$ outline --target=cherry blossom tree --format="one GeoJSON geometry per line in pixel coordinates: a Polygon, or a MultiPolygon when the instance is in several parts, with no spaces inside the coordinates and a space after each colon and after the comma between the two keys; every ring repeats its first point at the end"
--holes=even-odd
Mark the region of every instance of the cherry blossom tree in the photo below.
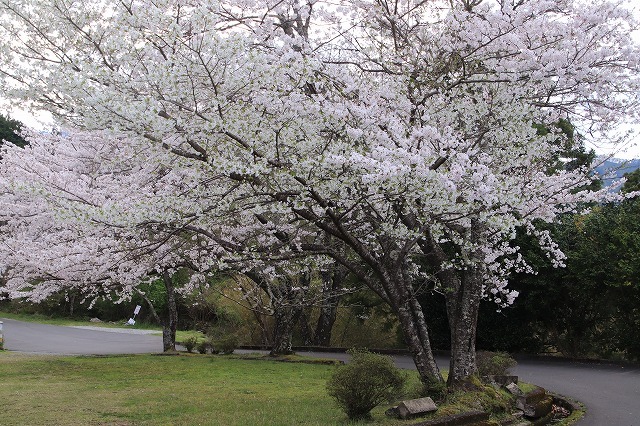
{"type": "MultiPolygon", "coordinates": [[[[146,280],[161,278],[167,291],[168,319],[158,318],[164,329],[164,350],[175,350],[177,315],[175,300],[176,287],[173,276],[177,268],[188,268],[195,282],[206,283],[209,274],[223,268],[241,271],[255,282],[269,297],[274,319],[272,354],[290,353],[293,328],[303,307],[311,303],[305,296],[310,286],[310,273],[294,268],[293,259],[288,259],[287,272],[278,272],[260,260],[260,254],[238,255],[251,242],[237,238],[232,242],[217,234],[214,227],[203,228],[191,212],[202,201],[203,193],[199,191],[190,199],[186,175],[171,177],[173,164],[163,164],[146,141],[141,146],[103,132],[66,132],[58,135],[31,135],[32,144],[25,149],[7,149],[0,177],[1,201],[4,208],[0,218],[4,220],[4,250],[0,250],[3,265],[9,276],[5,289],[13,297],[26,297],[38,302],[55,292],[73,288],[90,298],[115,295],[121,301],[138,292],[152,305],[139,288],[146,280]]],[[[190,291],[194,285],[188,285],[183,291],[190,291]]]]}
{"type": "MultiPolygon", "coordinates": [[[[271,355],[292,354],[292,340],[295,327],[299,324],[304,346],[330,346],[332,329],[337,317],[337,309],[341,296],[358,291],[358,286],[346,286],[345,279],[347,274],[343,266],[325,262],[319,273],[315,273],[310,268],[294,270],[288,264],[285,270],[272,277],[260,273],[254,270],[246,271],[242,274],[234,274],[237,288],[242,294],[242,300],[237,302],[254,312],[257,321],[263,331],[263,340],[267,346],[271,346],[271,355]],[[308,312],[313,308],[318,308],[317,320],[313,329],[308,312]],[[267,327],[262,317],[268,316],[273,319],[273,327],[267,327]]],[[[302,259],[302,265],[309,263],[309,258],[302,259]]]]}
{"type": "Polygon", "coordinates": [[[638,99],[638,48],[629,34],[637,25],[623,2],[590,3],[578,0],[415,0],[311,1],[117,0],[84,1],[0,0],[0,85],[7,96],[30,101],[69,124],[89,129],[110,129],[153,147],[161,164],[171,164],[173,182],[165,210],[149,219],[142,202],[134,209],[137,220],[165,233],[178,228],[209,244],[197,258],[199,263],[220,262],[217,249],[222,247],[231,262],[239,256],[259,264],[267,258],[283,263],[304,253],[332,257],[386,301],[396,313],[423,382],[443,381],[431,351],[427,325],[429,312],[424,312],[416,297],[423,283],[432,282],[445,294],[453,342],[449,384],[463,383],[475,370],[475,329],[479,300],[486,296],[507,303],[516,296],[505,287],[508,272],[528,268],[510,243],[518,226],[537,236],[554,263],[563,257],[546,233],[535,230],[537,221],[547,221],[594,194],[574,190],[587,184],[586,170],[550,171],[549,162],[558,151],[558,133],[538,134],[535,127],[569,119],[599,140],[612,137],[618,125],[632,119],[638,99]]]}
{"type": "Polygon", "coordinates": [[[132,144],[121,144],[122,140],[96,133],[90,134],[85,132],[60,135],[30,135],[31,144],[23,149],[16,146],[8,146],[3,151],[0,173],[0,199],[3,242],[0,246],[0,264],[5,276],[4,291],[11,297],[23,297],[37,302],[61,290],[76,289],[89,301],[101,297],[116,297],[117,302],[129,299],[144,281],[161,277],[166,286],[169,311],[168,318],[162,320],[165,350],[174,350],[177,319],[173,273],[177,268],[192,264],[198,254],[193,238],[169,234],[141,226],[144,220],[138,213],[146,211],[151,218],[156,210],[168,208],[160,188],[164,183],[158,173],[158,164],[154,162],[152,150],[139,146],[132,150],[132,144]]]}

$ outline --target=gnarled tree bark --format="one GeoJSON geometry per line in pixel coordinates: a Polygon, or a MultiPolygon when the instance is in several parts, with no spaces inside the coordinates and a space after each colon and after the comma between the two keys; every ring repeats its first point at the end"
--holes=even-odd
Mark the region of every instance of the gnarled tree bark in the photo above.
{"type": "Polygon", "coordinates": [[[178,318],[176,301],[175,288],[171,274],[165,270],[162,275],[163,281],[166,289],[167,305],[167,316],[162,320],[163,332],[163,352],[176,351],[176,334],[178,318]]]}
{"type": "Polygon", "coordinates": [[[341,296],[341,290],[348,272],[345,268],[336,263],[333,269],[321,272],[321,276],[323,282],[321,307],[313,338],[313,344],[317,346],[330,346],[332,330],[337,317],[338,306],[341,296]]]}

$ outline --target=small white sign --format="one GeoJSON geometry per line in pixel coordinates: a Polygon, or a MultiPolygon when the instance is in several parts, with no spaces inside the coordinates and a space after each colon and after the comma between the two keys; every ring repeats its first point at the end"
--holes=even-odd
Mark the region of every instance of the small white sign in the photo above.
{"type": "Polygon", "coordinates": [[[135,325],[135,320],[132,318],[130,318],[127,323],[127,324],[132,326],[135,325]]]}
{"type": "Polygon", "coordinates": [[[140,312],[141,308],[141,306],[140,305],[136,305],[136,307],[134,311],[134,316],[136,315],[140,312]]]}

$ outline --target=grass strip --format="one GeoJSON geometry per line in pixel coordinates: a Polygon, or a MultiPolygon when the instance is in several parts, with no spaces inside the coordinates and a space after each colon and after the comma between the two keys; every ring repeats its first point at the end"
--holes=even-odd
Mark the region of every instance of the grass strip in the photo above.
{"type": "MultiPolygon", "coordinates": [[[[311,365],[303,363],[254,362],[222,356],[182,355],[172,357],[148,355],[94,357],[63,357],[26,355],[0,351],[0,375],[2,382],[0,389],[0,423],[4,425],[195,425],[311,425],[343,425],[350,424],[325,391],[325,384],[334,367],[325,365],[311,365]]],[[[404,423],[384,416],[385,407],[378,407],[374,412],[374,424],[389,425],[404,423]]]]}

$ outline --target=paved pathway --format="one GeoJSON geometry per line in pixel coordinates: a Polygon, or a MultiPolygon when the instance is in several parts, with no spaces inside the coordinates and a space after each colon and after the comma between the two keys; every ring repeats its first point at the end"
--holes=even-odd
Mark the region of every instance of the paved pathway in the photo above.
{"type": "Polygon", "coordinates": [[[513,371],[524,380],[533,383],[560,394],[569,396],[582,402],[587,406],[587,412],[583,420],[577,424],[581,426],[640,426],[640,367],[636,367],[602,364],[522,359],[513,371]]]}
{"type": "Polygon", "coordinates": [[[89,327],[84,328],[48,325],[5,319],[0,319],[4,324],[4,331],[5,349],[33,353],[88,355],[93,354],[149,353],[162,351],[162,335],[140,334],[142,330],[89,327]]]}
{"type": "MultiPolygon", "coordinates": [[[[579,426],[640,426],[640,367],[626,367],[614,365],[553,361],[542,361],[538,359],[521,359],[514,371],[522,380],[537,384],[557,393],[579,400],[587,406],[587,414],[583,420],[579,422],[579,426]]],[[[72,354],[156,353],[162,350],[162,339],[161,335],[137,334],[140,330],[130,329],[101,329],[97,327],[76,328],[37,324],[5,319],[1,319],[4,323],[5,349],[37,353],[72,354]]],[[[309,352],[303,354],[313,356],[348,360],[348,355],[341,353],[329,353],[309,352]]],[[[409,356],[395,356],[396,365],[402,368],[413,369],[414,365],[409,356]]],[[[441,367],[446,367],[448,362],[447,358],[441,357],[437,360],[441,367]]]]}

